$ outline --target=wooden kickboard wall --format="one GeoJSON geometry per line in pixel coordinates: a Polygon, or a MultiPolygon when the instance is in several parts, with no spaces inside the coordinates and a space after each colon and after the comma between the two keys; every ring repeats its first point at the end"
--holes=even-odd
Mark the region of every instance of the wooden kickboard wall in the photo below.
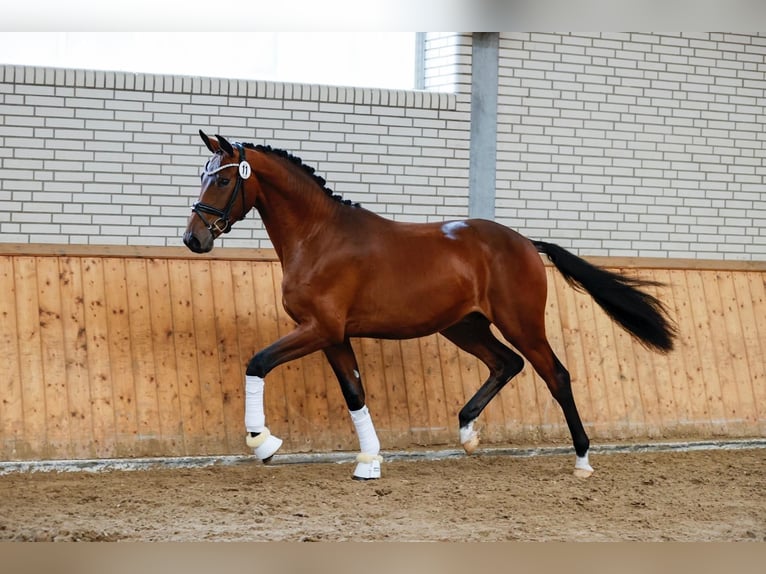
{"type": "MultiPolygon", "coordinates": [[[[0,460],[20,460],[244,454],[243,387],[245,364],[254,353],[293,327],[280,305],[280,265],[270,251],[216,250],[209,256],[196,256],[183,249],[74,246],[8,245],[0,247],[0,353],[4,366],[0,379],[0,460]]],[[[676,318],[680,332],[677,349],[665,357],[646,350],[615,326],[589,297],[572,290],[550,265],[547,325],[552,346],[570,372],[580,412],[592,440],[602,442],[660,439],[766,437],[766,263],[685,262],[592,258],[598,265],[667,284],[654,290],[676,318]]],[[[438,335],[411,341],[354,340],[372,415],[384,450],[414,447],[457,447],[457,412],[484,380],[487,368],[438,335]]],[[[321,352],[278,368],[266,378],[266,413],[271,432],[284,439],[283,452],[358,450],[358,443],[337,383],[321,352]]],[[[528,367],[501,392],[478,421],[483,444],[570,444],[562,413],[542,382],[528,367]]]]}

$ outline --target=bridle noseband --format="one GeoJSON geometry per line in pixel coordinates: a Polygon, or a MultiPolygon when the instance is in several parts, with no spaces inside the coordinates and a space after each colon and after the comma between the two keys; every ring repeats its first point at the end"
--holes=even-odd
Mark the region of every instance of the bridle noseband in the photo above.
{"type": "MultiPolygon", "coordinates": [[[[231,230],[233,222],[229,219],[232,207],[237,197],[240,193],[244,180],[249,178],[252,172],[250,165],[244,158],[244,153],[243,146],[239,143],[234,143],[239,155],[239,162],[226,164],[222,165],[211,171],[203,171],[202,176],[208,176],[213,175],[227,168],[234,167],[238,167],[237,178],[234,189],[223,211],[200,201],[193,203],[192,210],[203,222],[210,232],[227,233],[231,230]],[[217,217],[211,224],[203,214],[209,214],[217,217]]],[[[244,218],[247,212],[245,194],[241,192],[242,200],[243,215],[238,221],[244,218]]]]}

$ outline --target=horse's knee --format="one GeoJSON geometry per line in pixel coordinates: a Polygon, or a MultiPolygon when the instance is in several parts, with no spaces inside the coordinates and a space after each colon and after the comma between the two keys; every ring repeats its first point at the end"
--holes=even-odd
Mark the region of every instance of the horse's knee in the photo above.
{"type": "Polygon", "coordinates": [[[265,356],[263,352],[259,352],[249,360],[246,370],[246,375],[264,378],[270,369],[268,368],[265,356]]]}
{"type": "Polygon", "coordinates": [[[348,409],[351,411],[355,411],[362,408],[365,404],[366,398],[364,389],[358,377],[355,382],[350,382],[347,380],[339,377],[340,384],[342,393],[348,409]]]}

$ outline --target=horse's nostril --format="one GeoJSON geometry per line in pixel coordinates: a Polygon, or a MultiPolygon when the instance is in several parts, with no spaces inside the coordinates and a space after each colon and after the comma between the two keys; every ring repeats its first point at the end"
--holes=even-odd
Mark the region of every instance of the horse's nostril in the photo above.
{"type": "Polygon", "coordinates": [[[188,233],[184,234],[183,240],[186,246],[192,251],[198,254],[201,250],[201,245],[198,239],[191,233],[187,232],[188,233]]]}

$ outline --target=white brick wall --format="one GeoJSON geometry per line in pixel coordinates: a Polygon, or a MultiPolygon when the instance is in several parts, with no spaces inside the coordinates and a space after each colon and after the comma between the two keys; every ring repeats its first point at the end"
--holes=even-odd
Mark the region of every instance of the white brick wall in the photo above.
{"type": "Polygon", "coordinates": [[[766,35],[700,34],[659,35],[622,33],[583,35],[519,33],[505,33],[501,35],[496,219],[533,237],[550,238],[586,254],[766,260],[766,35]]]}
{"type": "MultiPolygon", "coordinates": [[[[315,167],[337,192],[383,215],[414,222],[467,216],[469,155],[471,34],[427,33],[425,51],[426,88],[453,92],[409,92],[203,78],[0,66],[0,242],[177,245],[199,185],[198,175],[207,155],[196,133],[199,128],[235,139],[284,147],[315,167]]],[[[554,240],[583,254],[766,260],[766,36],[718,33],[665,35],[501,33],[496,218],[530,237],[554,240]]],[[[258,217],[249,217],[221,241],[224,246],[270,246],[258,217]]]]}
{"type": "Polygon", "coordinates": [[[425,34],[425,42],[424,85],[426,89],[445,92],[471,94],[471,54],[472,38],[471,33],[429,32],[425,34]]]}
{"type": "MultiPolygon", "coordinates": [[[[208,155],[197,134],[199,128],[234,139],[285,148],[316,168],[336,192],[394,220],[422,221],[467,216],[469,102],[465,96],[432,92],[410,92],[199,78],[0,66],[0,242],[179,245],[191,204],[199,192],[199,173],[208,155]]],[[[248,217],[221,241],[223,246],[271,246],[258,217],[248,217]]]]}

